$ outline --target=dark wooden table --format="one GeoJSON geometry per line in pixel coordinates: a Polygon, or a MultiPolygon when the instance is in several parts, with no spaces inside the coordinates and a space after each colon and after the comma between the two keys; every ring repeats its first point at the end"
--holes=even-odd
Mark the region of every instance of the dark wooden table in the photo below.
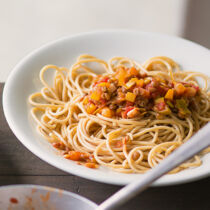
{"type": "MultiPolygon", "coordinates": [[[[114,193],[122,187],[112,185],[104,184],[88,180],[63,172],[44,162],[27,150],[17,139],[13,134],[6,122],[3,112],[1,102],[0,109],[0,181],[0,185],[23,184],[34,184],[50,186],[67,190],[83,196],[99,204],[114,193]]],[[[152,187],[147,190],[119,209],[124,210],[187,210],[210,210],[210,177],[202,180],[186,184],[166,187],[152,187]]],[[[0,96],[2,96],[3,84],[0,84],[0,96]]]]}

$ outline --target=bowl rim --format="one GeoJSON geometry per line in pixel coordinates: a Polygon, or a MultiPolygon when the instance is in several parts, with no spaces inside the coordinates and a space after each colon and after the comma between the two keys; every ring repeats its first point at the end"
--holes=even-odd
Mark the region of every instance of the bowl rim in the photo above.
{"type": "MultiPolygon", "coordinates": [[[[118,33],[128,34],[151,35],[156,37],[165,38],[169,38],[173,40],[178,40],[182,41],[187,42],[209,53],[209,49],[202,46],[189,40],[184,39],[176,36],[160,33],[146,32],[138,30],[122,29],[112,29],[108,30],[97,30],[88,32],[84,32],[68,36],[65,36],[50,42],[49,42],[34,50],[19,61],[13,69],[9,75],[6,81],[3,91],[3,109],[7,123],[19,141],[28,149],[34,154],[41,159],[49,164],[66,172],[71,173],[60,165],[55,163],[49,158],[43,156],[42,152],[35,150],[33,145],[28,141],[22,137],[21,131],[19,131],[16,127],[9,109],[7,106],[8,102],[8,94],[10,89],[11,83],[14,79],[16,74],[21,68],[27,60],[31,58],[37,54],[41,51],[53,46],[66,41],[71,41],[78,38],[87,36],[96,35],[100,35],[118,33]]],[[[205,171],[205,172],[194,174],[190,174],[189,178],[184,178],[180,177],[175,180],[171,181],[162,180],[161,178],[152,184],[152,186],[161,186],[172,185],[191,182],[205,177],[210,176],[210,171],[205,171]]],[[[109,184],[120,185],[125,185],[126,183],[120,180],[116,181],[109,178],[105,179],[102,179],[98,177],[94,177],[90,174],[84,174],[72,171],[70,172],[73,174],[91,180],[109,184]]]]}
{"type": "Polygon", "coordinates": [[[15,190],[16,189],[26,188],[33,189],[38,189],[46,191],[49,191],[58,194],[64,194],[68,196],[70,196],[79,200],[95,208],[95,207],[99,206],[96,203],[90,200],[85,197],[72,192],[68,191],[62,189],[49,186],[42,185],[28,184],[16,184],[14,185],[6,185],[0,186],[0,191],[6,189],[10,189],[10,188],[15,190]]]}

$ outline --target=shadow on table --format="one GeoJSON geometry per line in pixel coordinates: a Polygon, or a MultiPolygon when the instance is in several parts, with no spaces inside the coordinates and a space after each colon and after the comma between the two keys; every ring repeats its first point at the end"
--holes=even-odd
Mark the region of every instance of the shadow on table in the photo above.
{"type": "MultiPolygon", "coordinates": [[[[39,176],[47,175],[51,176],[61,175],[65,175],[67,174],[57,169],[42,161],[23,146],[14,135],[10,129],[7,123],[3,113],[2,104],[0,104],[0,185],[14,184],[29,183],[37,182],[39,185],[39,176]],[[33,176],[33,179],[27,178],[26,180],[26,176],[33,176]]],[[[0,101],[2,101],[2,94],[3,84],[0,83],[0,101]]]]}
{"type": "MultiPolygon", "coordinates": [[[[202,180],[186,184],[164,187],[152,187],[148,189],[123,206],[117,209],[120,210],[189,210],[209,210],[210,208],[209,196],[210,178],[207,178],[202,180]]],[[[86,183],[87,181],[83,179],[77,178],[78,188],[78,193],[83,196],[87,197],[95,202],[99,204],[107,198],[119,190],[120,186],[106,185],[99,183],[93,182],[87,186],[86,183]],[[97,188],[97,192],[93,191],[97,188]]]]}
{"type": "MultiPolygon", "coordinates": [[[[20,171],[19,162],[16,155],[22,156],[21,150],[18,155],[19,148],[19,144],[21,144],[17,142],[15,137],[11,131],[7,123],[3,113],[3,109],[1,105],[0,108],[0,156],[0,171],[1,181],[3,185],[21,183],[21,177],[19,176],[14,177],[14,175],[16,175],[20,173],[20,171]]],[[[0,101],[2,101],[2,93],[3,85],[1,85],[0,88],[0,101]]]]}

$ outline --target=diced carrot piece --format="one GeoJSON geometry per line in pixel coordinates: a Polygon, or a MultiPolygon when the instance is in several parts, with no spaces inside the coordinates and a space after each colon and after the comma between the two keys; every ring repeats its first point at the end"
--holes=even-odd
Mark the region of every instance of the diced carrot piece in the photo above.
{"type": "Polygon", "coordinates": [[[165,95],[165,98],[169,100],[173,100],[174,92],[174,90],[173,89],[169,89],[165,95]]]}
{"type": "Polygon", "coordinates": [[[113,115],[113,111],[107,107],[106,107],[102,109],[101,114],[105,117],[111,118],[113,115]]]}
{"type": "Polygon", "coordinates": [[[101,87],[109,87],[110,83],[106,82],[101,82],[103,83],[99,83],[98,86],[101,87]]]}
{"type": "Polygon", "coordinates": [[[124,68],[120,68],[117,73],[116,77],[118,80],[118,85],[122,86],[123,84],[124,86],[126,75],[126,70],[124,68]]]}
{"type": "Polygon", "coordinates": [[[80,157],[82,160],[86,160],[89,159],[90,155],[90,154],[82,152],[81,151],[80,157]]]}
{"type": "Polygon", "coordinates": [[[125,87],[128,89],[135,85],[137,83],[138,79],[136,78],[132,78],[126,83],[125,87]]]}
{"type": "Polygon", "coordinates": [[[86,167],[94,169],[98,167],[98,165],[97,164],[88,162],[89,163],[85,163],[85,165],[86,167]]]}
{"type": "Polygon", "coordinates": [[[71,151],[67,154],[63,156],[67,159],[69,159],[74,161],[78,161],[81,160],[81,152],[75,151],[71,151]]]}
{"type": "Polygon", "coordinates": [[[94,91],[91,95],[91,99],[97,101],[99,101],[101,97],[101,95],[99,91],[94,91]]]}
{"type": "Polygon", "coordinates": [[[97,162],[94,156],[95,155],[90,155],[89,160],[91,161],[89,162],[96,163],[97,162]]]}
{"type": "Polygon", "coordinates": [[[137,81],[136,84],[141,87],[145,86],[144,85],[144,81],[145,80],[141,79],[137,81]]]}
{"type": "Polygon", "coordinates": [[[197,91],[194,87],[186,87],[185,96],[188,97],[194,97],[196,95],[197,91]]]}
{"type": "Polygon", "coordinates": [[[96,109],[96,106],[95,105],[91,103],[87,108],[86,110],[88,114],[92,114],[96,109]]]}
{"type": "Polygon", "coordinates": [[[186,89],[184,85],[180,83],[176,83],[174,87],[176,92],[178,95],[182,95],[185,91],[186,89]]]}
{"type": "Polygon", "coordinates": [[[134,102],[136,97],[136,95],[130,92],[127,92],[126,95],[126,100],[132,102],[134,102]]]}
{"type": "Polygon", "coordinates": [[[128,71],[129,76],[138,76],[139,75],[139,71],[134,67],[131,67],[128,71]]]}

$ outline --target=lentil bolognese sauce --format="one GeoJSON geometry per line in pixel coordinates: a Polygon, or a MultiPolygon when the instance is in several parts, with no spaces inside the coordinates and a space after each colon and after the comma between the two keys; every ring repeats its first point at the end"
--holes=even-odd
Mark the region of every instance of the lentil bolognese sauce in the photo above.
{"type": "MultiPolygon", "coordinates": [[[[31,113],[36,122],[39,133],[50,142],[56,148],[62,151],[63,156],[67,159],[75,161],[90,168],[97,168],[101,165],[123,173],[143,173],[152,168],[182,144],[188,140],[196,132],[210,120],[210,94],[208,91],[209,77],[197,72],[186,71],[182,71],[177,63],[167,57],[154,57],[141,64],[131,59],[122,57],[114,57],[107,62],[90,55],[81,55],[70,69],[49,65],[45,66],[40,72],[40,79],[43,85],[41,92],[34,93],[29,97],[29,101],[32,106],[31,113]],[[49,85],[44,78],[44,72],[55,70],[55,73],[52,86],[49,85]],[[97,75],[89,65],[93,63],[98,63],[105,72],[97,75]],[[198,77],[202,78],[204,86],[200,87],[197,81],[198,77]]],[[[209,148],[200,154],[176,168],[171,173],[175,173],[186,168],[199,166],[202,163],[200,157],[203,154],[210,151],[209,148]]]]}

